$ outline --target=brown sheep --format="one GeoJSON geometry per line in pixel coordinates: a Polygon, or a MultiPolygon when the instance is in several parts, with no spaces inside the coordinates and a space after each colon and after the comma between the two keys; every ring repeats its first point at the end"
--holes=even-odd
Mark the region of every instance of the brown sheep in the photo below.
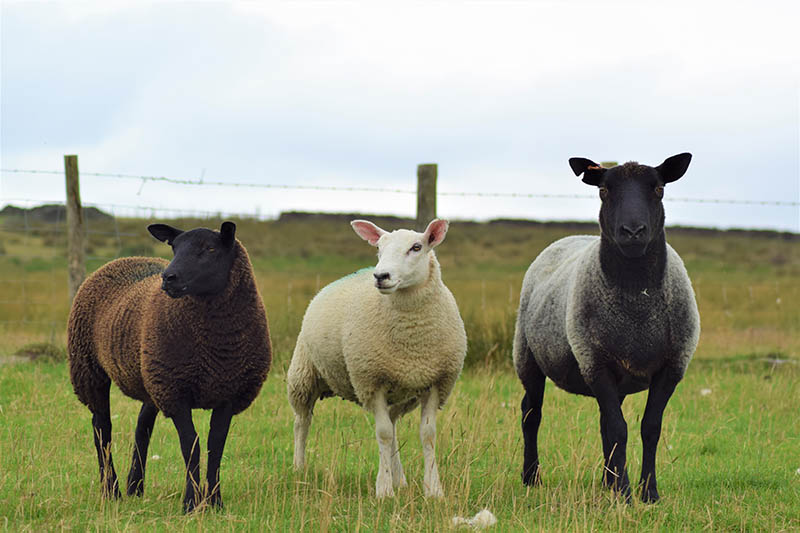
{"type": "Polygon", "coordinates": [[[137,424],[132,464],[127,484],[127,495],[142,495],[149,439],[159,410],[174,421],[187,469],[183,506],[186,513],[202,502],[204,495],[199,489],[199,447],[191,413],[192,408],[212,409],[208,442],[207,500],[212,506],[223,506],[219,485],[219,466],[232,416],[246,409],[257,396],[271,364],[271,349],[267,320],[247,252],[235,236],[235,224],[224,221],[219,232],[201,228],[185,232],[160,223],[147,227],[152,235],[173,247],[174,259],[169,263],[163,259],[136,257],[118,259],[101,267],[82,284],[74,299],[68,322],[68,347],[71,379],[77,397],[90,408],[103,494],[112,498],[120,495],[111,455],[110,386],[112,379],[124,394],[143,402],[137,424]]]}

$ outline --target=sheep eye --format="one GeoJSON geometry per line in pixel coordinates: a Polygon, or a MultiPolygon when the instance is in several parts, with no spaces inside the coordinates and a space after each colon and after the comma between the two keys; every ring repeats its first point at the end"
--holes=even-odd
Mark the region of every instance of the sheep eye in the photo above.
{"type": "Polygon", "coordinates": [[[213,253],[215,250],[216,249],[212,247],[208,247],[207,250],[209,253],[213,253]]]}
{"type": "Polygon", "coordinates": [[[416,243],[411,247],[410,251],[419,252],[422,248],[421,244],[417,243],[416,243]]]}
{"type": "Polygon", "coordinates": [[[662,198],[664,193],[664,187],[662,186],[657,186],[655,189],[655,194],[660,198],[662,198]]]}
{"type": "Polygon", "coordinates": [[[599,193],[601,198],[606,198],[608,194],[608,189],[605,187],[600,187],[599,189],[599,193]]]}

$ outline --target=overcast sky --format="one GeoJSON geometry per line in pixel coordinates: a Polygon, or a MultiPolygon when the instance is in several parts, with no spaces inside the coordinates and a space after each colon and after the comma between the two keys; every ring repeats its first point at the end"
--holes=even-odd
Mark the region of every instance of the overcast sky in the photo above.
{"type": "MultiPolygon", "coordinates": [[[[253,183],[415,189],[417,163],[438,162],[440,192],[485,192],[584,195],[597,193],[571,173],[567,161],[572,156],[656,165],[671,155],[689,150],[695,156],[685,178],[667,187],[666,197],[800,202],[799,2],[409,2],[219,3],[135,2],[30,3],[2,1],[2,169],[63,170],[63,154],[78,154],[81,171],[253,183]]],[[[357,211],[414,215],[416,200],[412,194],[302,191],[178,185],[82,175],[83,202],[275,216],[285,210],[357,211]]],[[[440,196],[439,216],[452,218],[596,219],[600,200],[440,196]]],[[[800,207],[697,204],[671,201],[666,206],[668,224],[775,228],[800,232],[800,207]]],[[[0,205],[64,201],[63,176],[1,172],[0,205]]]]}

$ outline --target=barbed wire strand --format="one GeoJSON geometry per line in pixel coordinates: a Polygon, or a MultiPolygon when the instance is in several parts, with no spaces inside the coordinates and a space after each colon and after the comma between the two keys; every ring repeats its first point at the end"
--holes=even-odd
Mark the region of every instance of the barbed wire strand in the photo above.
{"type": "MultiPolygon", "coordinates": [[[[241,188],[254,188],[290,190],[340,191],[345,192],[372,192],[402,194],[416,194],[416,190],[392,188],[345,186],[247,183],[223,181],[210,181],[160,176],[150,176],[114,173],[88,172],[81,172],[81,176],[88,176],[109,178],[142,180],[142,184],[150,181],[195,186],[211,186],[241,188]]],[[[560,199],[595,199],[596,195],[584,194],[560,194],[504,192],[462,191],[437,191],[438,196],[462,197],[529,198],[560,199]]],[[[772,200],[754,200],[709,198],[667,197],[663,200],[670,202],[741,205],[778,206],[795,207],[800,205],[800,201],[772,200]]],[[[64,171],[46,170],[8,169],[0,169],[1,172],[28,174],[52,174],[61,175],[64,171]]]]}

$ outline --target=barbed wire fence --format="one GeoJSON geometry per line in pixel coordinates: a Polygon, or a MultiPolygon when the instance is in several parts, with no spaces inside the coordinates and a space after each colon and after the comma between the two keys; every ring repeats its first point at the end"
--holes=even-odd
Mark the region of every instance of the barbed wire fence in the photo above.
{"type": "MultiPolygon", "coordinates": [[[[62,209],[56,209],[46,222],[32,219],[30,208],[48,204],[69,205],[62,196],[41,201],[25,198],[3,197],[1,203],[22,208],[12,216],[6,216],[0,229],[4,238],[0,242],[0,259],[12,263],[15,274],[0,279],[0,325],[9,337],[17,330],[33,327],[52,342],[65,329],[69,302],[82,277],[73,282],[70,289],[63,276],[64,264],[54,262],[60,246],[69,247],[70,223],[62,209]],[[35,247],[32,253],[29,244],[35,236],[50,244],[48,253],[42,253],[42,247],[35,247]],[[48,298],[41,299],[42,293],[49,294],[48,298]]],[[[169,184],[178,187],[219,187],[226,188],[369,193],[379,195],[392,194],[417,195],[417,228],[421,228],[436,215],[436,197],[506,198],[555,200],[562,199],[596,199],[596,194],[560,194],[519,192],[436,190],[436,164],[418,166],[417,189],[382,187],[312,185],[269,183],[249,183],[245,181],[192,179],[177,177],[82,171],[80,175],[113,180],[140,181],[139,192],[149,182],[169,184]]],[[[141,235],[121,229],[119,218],[189,218],[205,220],[227,217],[240,218],[264,218],[255,213],[211,211],[157,207],[152,205],[103,203],[87,203],[82,206],[82,226],[78,231],[82,237],[79,246],[84,246],[86,239],[103,238],[113,244],[104,247],[105,253],[96,253],[90,248],[83,259],[93,265],[98,265],[127,254],[126,242],[141,235]],[[89,214],[88,208],[94,208],[111,216],[102,223],[89,214]]],[[[739,206],[763,206],[800,207],[800,201],[670,197],[664,201],[703,204],[723,204],[739,206]]],[[[0,168],[1,174],[32,175],[65,175],[65,171],[32,169],[0,168]]],[[[68,270],[72,260],[68,255],[66,264],[68,270]]],[[[75,166],[77,180],[77,160],[75,166]]]]}

